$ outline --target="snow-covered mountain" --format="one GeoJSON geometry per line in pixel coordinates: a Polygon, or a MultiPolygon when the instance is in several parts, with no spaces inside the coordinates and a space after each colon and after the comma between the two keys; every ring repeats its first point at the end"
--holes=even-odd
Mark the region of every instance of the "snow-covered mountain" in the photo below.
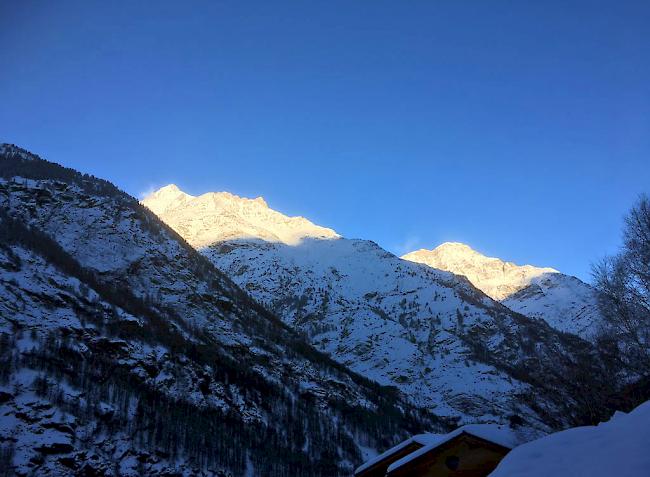
{"type": "Polygon", "coordinates": [[[436,414],[463,420],[502,421],[515,414],[524,417],[530,425],[544,427],[554,419],[548,417],[575,398],[557,392],[546,395],[539,389],[540,384],[566,379],[559,370],[593,354],[588,344],[559,334],[543,322],[514,313],[482,293],[460,276],[397,258],[370,241],[345,239],[329,229],[320,228],[301,218],[291,218],[272,210],[260,199],[251,200],[221,193],[192,197],[169,185],[141,201],[243,288],[276,313],[290,326],[304,334],[316,347],[357,372],[384,385],[394,386],[409,396],[416,405],[433,410],[436,414]],[[277,239],[290,233],[292,240],[277,239]],[[252,214],[255,227],[248,226],[252,214]]]}
{"type": "Polygon", "coordinates": [[[175,224],[174,228],[197,248],[208,246],[218,241],[245,239],[257,239],[289,245],[297,245],[305,238],[330,239],[341,238],[333,230],[318,226],[302,217],[288,217],[269,208],[263,198],[249,199],[242,198],[227,192],[207,193],[197,197],[192,196],[182,191],[175,185],[171,184],[160,189],[144,199],[142,203],[160,217],[164,217],[175,224]]]}
{"type": "Polygon", "coordinates": [[[304,475],[347,475],[374,449],[384,448],[412,433],[446,426],[431,413],[413,408],[405,397],[355,374],[313,348],[260,305],[133,198],[107,182],[43,160],[13,145],[0,146],[0,467],[22,475],[304,475]]]}
{"type": "Polygon", "coordinates": [[[542,319],[558,330],[591,339],[597,331],[601,319],[594,290],[588,285],[575,277],[563,274],[552,268],[541,268],[528,265],[521,266],[492,257],[485,256],[462,243],[444,243],[432,250],[422,249],[402,255],[403,259],[427,265],[436,269],[445,270],[465,277],[475,286],[486,294],[514,311],[535,318],[542,319]]]}
{"type": "Polygon", "coordinates": [[[587,339],[592,339],[597,335],[602,323],[602,318],[598,306],[596,294],[592,287],[575,277],[559,273],[541,275],[533,279],[529,285],[501,301],[507,307],[526,316],[542,319],[558,330],[577,335],[587,339]]]}
{"type": "Polygon", "coordinates": [[[467,277],[472,284],[489,296],[496,300],[502,300],[531,284],[532,280],[543,275],[558,272],[551,268],[540,268],[529,265],[519,266],[513,263],[503,261],[497,258],[484,256],[467,245],[455,242],[446,242],[432,250],[422,249],[405,254],[401,258],[411,261],[425,264],[437,269],[444,270],[467,277]]]}

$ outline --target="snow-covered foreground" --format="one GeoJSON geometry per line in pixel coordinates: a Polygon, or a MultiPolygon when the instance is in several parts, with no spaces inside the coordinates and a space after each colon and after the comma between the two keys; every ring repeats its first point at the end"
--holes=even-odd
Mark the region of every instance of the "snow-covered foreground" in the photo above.
{"type": "Polygon", "coordinates": [[[628,414],[617,412],[612,419],[597,426],[577,427],[553,434],[514,449],[501,463],[490,477],[546,477],[550,476],[585,477],[638,477],[650,475],[650,401],[647,401],[628,414]]]}

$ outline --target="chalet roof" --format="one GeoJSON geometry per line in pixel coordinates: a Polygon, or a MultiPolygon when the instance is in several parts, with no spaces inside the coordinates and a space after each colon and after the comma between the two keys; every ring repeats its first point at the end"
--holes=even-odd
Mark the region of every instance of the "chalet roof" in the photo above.
{"type": "Polygon", "coordinates": [[[421,434],[415,435],[367,461],[355,470],[355,475],[373,466],[410,445],[414,443],[426,446],[436,441],[444,435],[424,433],[426,434],[421,434]]]}
{"type": "Polygon", "coordinates": [[[504,425],[490,424],[470,424],[458,428],[450,433],[443,435],[437,435],[437,439],[433,440],[419,449],[394,462],[388,467],[387,471],[391,472],[404,465],[446,443],[464,433],[483,439],[510,449],[514,448],[519,444],[519,440],[510,427],[504,425]]]}

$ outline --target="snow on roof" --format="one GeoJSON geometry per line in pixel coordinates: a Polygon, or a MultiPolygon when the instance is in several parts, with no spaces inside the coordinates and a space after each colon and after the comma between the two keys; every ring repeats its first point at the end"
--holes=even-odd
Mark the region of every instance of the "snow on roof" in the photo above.
{"type": "Polygon", "coordinates": [[[471,424],[460,427],[445,435],[439,435],[438,438],[421,448],[396,461],[389,466],[387,470],[390,472],[398,468],[427,453],[445,443],[464,433],[472,435],[511,449],[518,445],[518,440],[512,429],[505,425],[489,424],[471,424]]]}
{"type": "Polygon", "coordinates": [[[357,474],[371,467],[387,458],[403,449],[413,443],[419,444],[423,446],[427,446],[441,437],[442,435],[425,433],[426,434],[421,434],[415,435],[367,461],[356,469],[354,473],[357,474]]]}
{"type": "Polygon", "coordinates": [[[593,477],[615,476],[620,477],[636,477],[650,474],[650,401],[647,401],[628,414],[618,412],[608,421],[598,425],[573,428],[558,432],[520,446],[507,455],[490,477],[521,477],[572,476],[581,475],[593,477]]]}

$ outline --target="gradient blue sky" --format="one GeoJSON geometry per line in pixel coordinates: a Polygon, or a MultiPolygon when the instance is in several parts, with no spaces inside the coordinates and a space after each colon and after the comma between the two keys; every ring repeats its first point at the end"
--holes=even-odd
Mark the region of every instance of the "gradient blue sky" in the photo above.
{"type": "Polygon", "coordinates": [[[173,182],[192,194],[224,189],[245,196],[264,196],[272,207],[292,215],[302,215],[351,237],[369,238],[396,253],[452,240],[466,242],[482,252],[519,262],[550,266],[587,279],[591,262],[619,247],[622,216],[640,192],[650,192],[650,4],[646,1],[391,1],[255,2],[1,2],[0,15],[0,141],[16,143],[52,160],[108,179],[134,195],[173,182]]]}

